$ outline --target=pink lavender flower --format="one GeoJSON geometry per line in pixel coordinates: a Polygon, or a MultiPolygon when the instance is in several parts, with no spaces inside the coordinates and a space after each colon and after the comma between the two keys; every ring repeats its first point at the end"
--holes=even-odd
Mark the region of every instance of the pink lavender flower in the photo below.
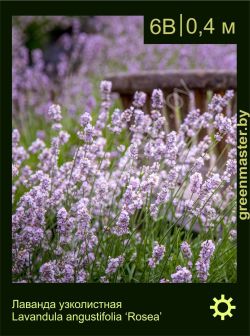
{"type": "Polygon", "coordinates": [[[209,110],[209,111],[213,112],[214,111],[219,114],[220,113],[222,112],[223,108],[227,106],[230,100],[233,98],[234,94],[233,90],[228,90],[223,97],[220,95],[216,95],[218,94],[213,95],[211,102],[208,106],[209,110]]]}
{"type": "Polygon", "coordinates": [[[220,174],[215,173],[213,174],[207,178],[207,179],[203,184],[201,188],[200,193],[201,200],[209,199],[209,198],[213,193],[218,188],[221,183],[221,179],[219,175],[220,174]]]}
{"type": "Polygon", "coordinates": [[[56,265],[55,261],[50,261],[45,263],[39,268],[40,278],[41,282],[50,283],[56,282],[56,265]]]}
{"type": "Polygon", "coordinates": [[[199,193],[201,188],[202,182],[203,179],[201,174],[197,172],[193,174],[190,177],[190,189],[192,193],[197,193],[197,194],[199,193]]]}
{"type": "Polygon", "coordinates": [[[132,160],[137,160],[138,158],[138,148],[137,144],[133,143],[135,144],[131,144],[128,150],[129,150],[129,154],[130,158],[134,159],[132,160]]]}
{"type": "Polygon", "coordinates": [[[192,257],[192,252],[189,244],[185,241],[181,243],[181,251],[184,257],[188,259],[191,259],[192,257]]]}
{"type": "Polygon", "coordinates": [[[16,177],[18,174],[18,167],[16,165],[12,164],[12,177],[16,177]]]}
{"type": "Polygon", "coordinates": [[[201,245],[200,257],[204,260],[210,260],[210,259],[214,252],[215,248],[215,246],[213,242],[211,241],[213,240],[206,240],[208,241],[204,241],[201,245]]]}
{"type": "Polygon", "coordinates": [[[167,283],[171,282],[167,279],[164,278],[160,279],[160,283],[167,283]]]}
{"type": "Polygon", "coordinates": [[[128,212],[126,210],[122,210],[120,214],[116,224],[114,228],[113,229],[114,234],[118,236],[121,236],[127,234],[129,231],[129,227],[128,229],[129,224],[129,220],[130,220],[128,212]]]}
{"type": "Polygon", "coordinates": [[[68,214],[65,208],[64,207],[60,209],[59,209],[57,213],[57,218],[58,232],[62,234],[65,234],[66,230],[66,223],[68,215],[68,214]]]}
{"type": "Polygon", "coordinates": [[[90,124],[87,124],[87,125],[84,130],[84,134],[83,139],[85,142],[90,143],[93,141],[94,131],[93,125],[92,127],[90,124]]]}
{"type": "Polygon", "coordinates": [[[236,159],[228,159],[226,165],[226,169],[224,173],[223,174],[222,179],[227,182],[230,182],[230,178],[236,174],[237,172],[237,163],[236,159]]]}
{"type": "Polygon", "coordinates": [[[192,170],[197,172],[201,170],[201,169],[204,165],[204,158],[202,157],[200,157],[196,159],[195,160],[193,168],[194,169],[192,170]]]}
{"type": "Polygon", "coordinates": [[[210,261],[215,249],[215,245],[214,244],[211,240],[206,240],[208,241],[204,241],[201,245],[201,250],[199,256],[199,258],[195,265],[196,266],[197,276],[201,283],[202,282],[206,282],[209,275],[210,261]]]}
{"type": "Polygon", "coordinates": [[[231,231],[230,229],[229,236],[230,241],[235,241],[237,238],[237,231],[234,229],[232,229],[231,231]]]}
{"type": "Polygon", "coordinates": [[[216,114],[214,123],[216,128],[218,129],[220,134],[225,135],[223,134],[228,134],[232,133],[232,127],[233,127],[231,118],[225,116],[221,113],[217,115],[216,114]]]}
{"type": "Polygon", "coordinates": [[[19,274],[25,272],[26,269],[28,268],[30,260],[30,254],[28,250],[23,248],[16,251],[14,248],[12,255],[13,253],[13,261],[12,272],[15,274],[19,274]]]}
{"type": "Polygon", "coordinates": [[[100,279],[100,283],[109,283],[109,281],[106,276],[101,276],[100,279]]]}
{"type": "Polygon", "coordinates": [[[122,265],[124,261],[124,257],[123,256],[119,256],[115,258],[113,258],[109,257],[107,268],[106,267],[105,273],[108,275],[110,275],[116,272],[118,268],[122,265]]]}
{"type": "MultiPolygon", "coordinates": [[[[71,264],[67,264],[67,262],[64,266],[63,273],[62,282],[65,283],[70,283],[74,281],[74,268],[71,264]]],[[[79,281],[79,278],[78,279],[79,281]]]]}
{"type": "Polygon", "coordinates": [[[121,112],[119,109],[115,109],[112,115],[111,121],[111,125],[109,125],[109,129],[113,132],[119,134],[122,130],[124,127],[124,125],[121,112]]]}
{"type": "Polygon", "coordinates": [[[44,233],[42,229],[37,227],[31,226],[25,226],[22,231],[22,232],[19,237],[20,243],[26,246],[26,248],[33,248],[39,246],[41,243],[44,237],[44,233]]]}
{"type": "Polygon", "coordinates": [[[62,128],[62,124],[58,123],[54,123],[51,128],[53,130],[57,132],[59,132],[62,128]]]}
{"type": "Polygon", "coordinates": [[[62,119],[61,112],[61,107],[58,105],[54,104],[50,106],[48,110],[48,117],[53,121],[58,122],[62,119]]]}
{"type": "Polygon", "coordinates": [[[133,105],[138,108],[142,108],[146,101],[146,94],[144,92],[140,92],[139,91],[135,92],[134,96],[133,105]]]}
{"type": "Polygon", "coordinates": [[[37,153],[37,152],[41,151],[45,148],[45,144],[44,141],[40,140],[41,139],[36,139],[30,146],[28,149],[29,152],[33,154],[37,153]]]}
{"type": "Polygon", "coordinates": [[[20,134],[18,130],[17,129],[13,129],[12,134],[12,146],[17,146],[20,140],[20,134]]]}
{"type": "Polygon", "coordinates": [[[158,89],[154,89],[152,95],[152,107],[158,110],[160,110],[164,107],[163,106],[164,101],[163,94],[162,90],[158,89]]]}
{"type": "Polygon", "coordinates": [[[112,87],[112,82],[104,80],[105,81],[101,81],[100,88],[102,96],[102,98],[106,101],[108,101],[110,99],[110,95],[112,87]]]}
{"type": "Polygon", "coordinates": [[[80,270],[77,275],[76,278],[76,283],[85,283],[87,279],[88,274],[84,270],[80,270]]]}
{"type": "Polygon", "coordinates": [[[155,241],[152,256],[152,257],[148,259],[148,264],[150,268],[155,268],[158,263],[163,259],[165,252],[166,249],[164,245],[159,245],[157,241],[156,243],[155,241]]]}
{"type": "Polygon", "coordinates": [[[171,274],[172,283],[191,283],[192,281],[192,273],[185,267],[177,266],[176,269],[176,273],[171,274]]]}
{"type": "Polygon", "coordinates": [[[126,149],[124,145],[121,145],[117,147],[117,150],[121,153],[123,153],[125,150],[126,149]]]}
{"type": "Polygon", "coordinates": [[[80,118],[80,124],[83,128],[84,127],[91,123],[92,119],[91,115],[89,114],[91,113],[86,112],[82,114],[80,118]]]}

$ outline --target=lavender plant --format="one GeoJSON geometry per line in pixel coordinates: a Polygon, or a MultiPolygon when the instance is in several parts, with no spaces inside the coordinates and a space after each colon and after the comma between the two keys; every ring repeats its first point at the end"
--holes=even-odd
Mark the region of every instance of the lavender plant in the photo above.
{"type": "Polygon", "coordinates": [[[22,132],[13,128],[12,139],[12,170],[13,182],[12,193],[13,207],[12,228],[13,282],[83,283],[88,282],[110,283],[115,282],[146,282],[175,283],[236,282],[236,117],[224,116],[223,111],[233,97],[233,91],[227,91],[224,96],[214,95],[205,113],[201,114],[199,110],[190,110],[178,131],[169,131],[163,114],[165,102],[163,92],[158,89],[153,90],[150,114],[143,111],[147,96],[142,92],[135,92],[133,103],[128,109],[123,110],[112,104],[111,97],[112,82],[102,81],[100,87],[100,103],[96,118],[89,107],[80,115],[77,128],[68,130],[64,107],[51,103],[45,115],[50,124],[50,130],[42,134],[27,145],[22,141],[22,132]],[[224,141],[228,150],[227,160],[220,166],[212,158],[212,150],[220,141],[224,141]],[[197,137],[205,128],[207,135],[202,138],[197,137]]]}

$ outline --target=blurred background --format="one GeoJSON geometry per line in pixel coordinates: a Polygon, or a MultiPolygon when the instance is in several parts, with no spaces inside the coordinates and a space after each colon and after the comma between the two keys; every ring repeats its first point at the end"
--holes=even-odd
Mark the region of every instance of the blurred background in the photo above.
{"type": "Polygon", "coordinates": [[[34,139],[36,130],[45,128],[46,117],[48,106],[52,103],[60,104],[65,110],[66,122],[71,128],[70,120],[87,110],[98,111],[100,81],[111,73],[147,71],[157,70],[162,71],[176,69],[181,71],[191,69],[206,69],[236,71],[236,45],[208,45],[204,44],[196,45],[181,45],[175,44],[167,45],[143,45],[143,17],[129,16],[93,16],[89,17],[49,16],[22,16],[13,18],[12,50],[13,54],[12,72],[13,84],[13,126],[21,128],[23,134],[34,139]]]}

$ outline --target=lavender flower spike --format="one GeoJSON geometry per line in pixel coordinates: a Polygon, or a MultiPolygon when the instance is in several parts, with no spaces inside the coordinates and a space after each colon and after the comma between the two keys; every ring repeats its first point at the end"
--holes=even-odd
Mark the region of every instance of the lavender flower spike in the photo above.
{"type": "Polygon", "coordinates": [[[201,185],[202,185],[202,181],[203,179],[201,174],[197,172],[195,173],[194,174],[190,176],[190,188],[192,193],[197,193],[197,195],[200,191],[201,185]]]}
{"type": "Polygon", "coordinates": [[[61,112],[61,107],[58,105],[53,104],[53,105],[50,106],[48,110],[48,117],[53,121],[58,122],[62,119],[61,112]]]}
{"type": "Polygon", "coordinates": [[[202,246],[199,256],[199,258],[195,265],[196,266],[197,276],[201,283],[202,282],[206,282],[209,275],[210,261],[215,249],[215,245],[214,244],[211,240],[206,240],[208,241],[204,241],[201,246],[202,246]]]}
{"type": "Polygon", "coordinates": [[[109,257],[108,265],[105,271],[106,274],[109,275],[115,273],[117,271],[118,267],[120,267],[124,261],[124,257],[122,256],[118,256],[117,258],[113,258],[109,257]]]}
{"type": "Polygon", "coordinates": [[[155,245],[153,249],[152,257],[148,259],[148,264],[150,268],[155,268],[158,263],[163,259],[165,253],[165,249],[166,250],[164,245],[159,245],[158,242],[155,242],[155,245]]]}
{"type": "Polygon", "coordinates": [[[189,244],[185,241],[183,243],[182,241],[181,247],[181,251],[184,257],[188,259],[191,259],[192,257],[192,252],[189,244]]]}
{"type": "Polygon", "coordinates": [[[136,91],[134,95],[133,105],[138,108],[142,108],[146,101],[146,94],[144,92],[136,91]]]}
{"type": "Polygon", "coordinates": [[[174,273],[171,275],[172,281],[172,283],[191,283],[192,281],[192,275],[190,271],[185,267],[177,266],[176,271],[176,273],[174,273]]]}
{"type": "Polygon", "coordinates": [[[152,107],[155,109],[160,110],[164,107],[163,106],[164,101],[163,94],[162,90],[158,89],[154,89],[152,95],[152,107]]]}

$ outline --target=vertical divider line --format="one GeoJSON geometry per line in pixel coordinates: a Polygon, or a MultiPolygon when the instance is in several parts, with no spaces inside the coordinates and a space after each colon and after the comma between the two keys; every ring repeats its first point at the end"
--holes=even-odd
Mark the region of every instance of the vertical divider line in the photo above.
{"type": "Polygon", "coordinates": [[[184,36],[183,35],[183,15],[181,12],[180,17],[180,37],[184,36]]]}

